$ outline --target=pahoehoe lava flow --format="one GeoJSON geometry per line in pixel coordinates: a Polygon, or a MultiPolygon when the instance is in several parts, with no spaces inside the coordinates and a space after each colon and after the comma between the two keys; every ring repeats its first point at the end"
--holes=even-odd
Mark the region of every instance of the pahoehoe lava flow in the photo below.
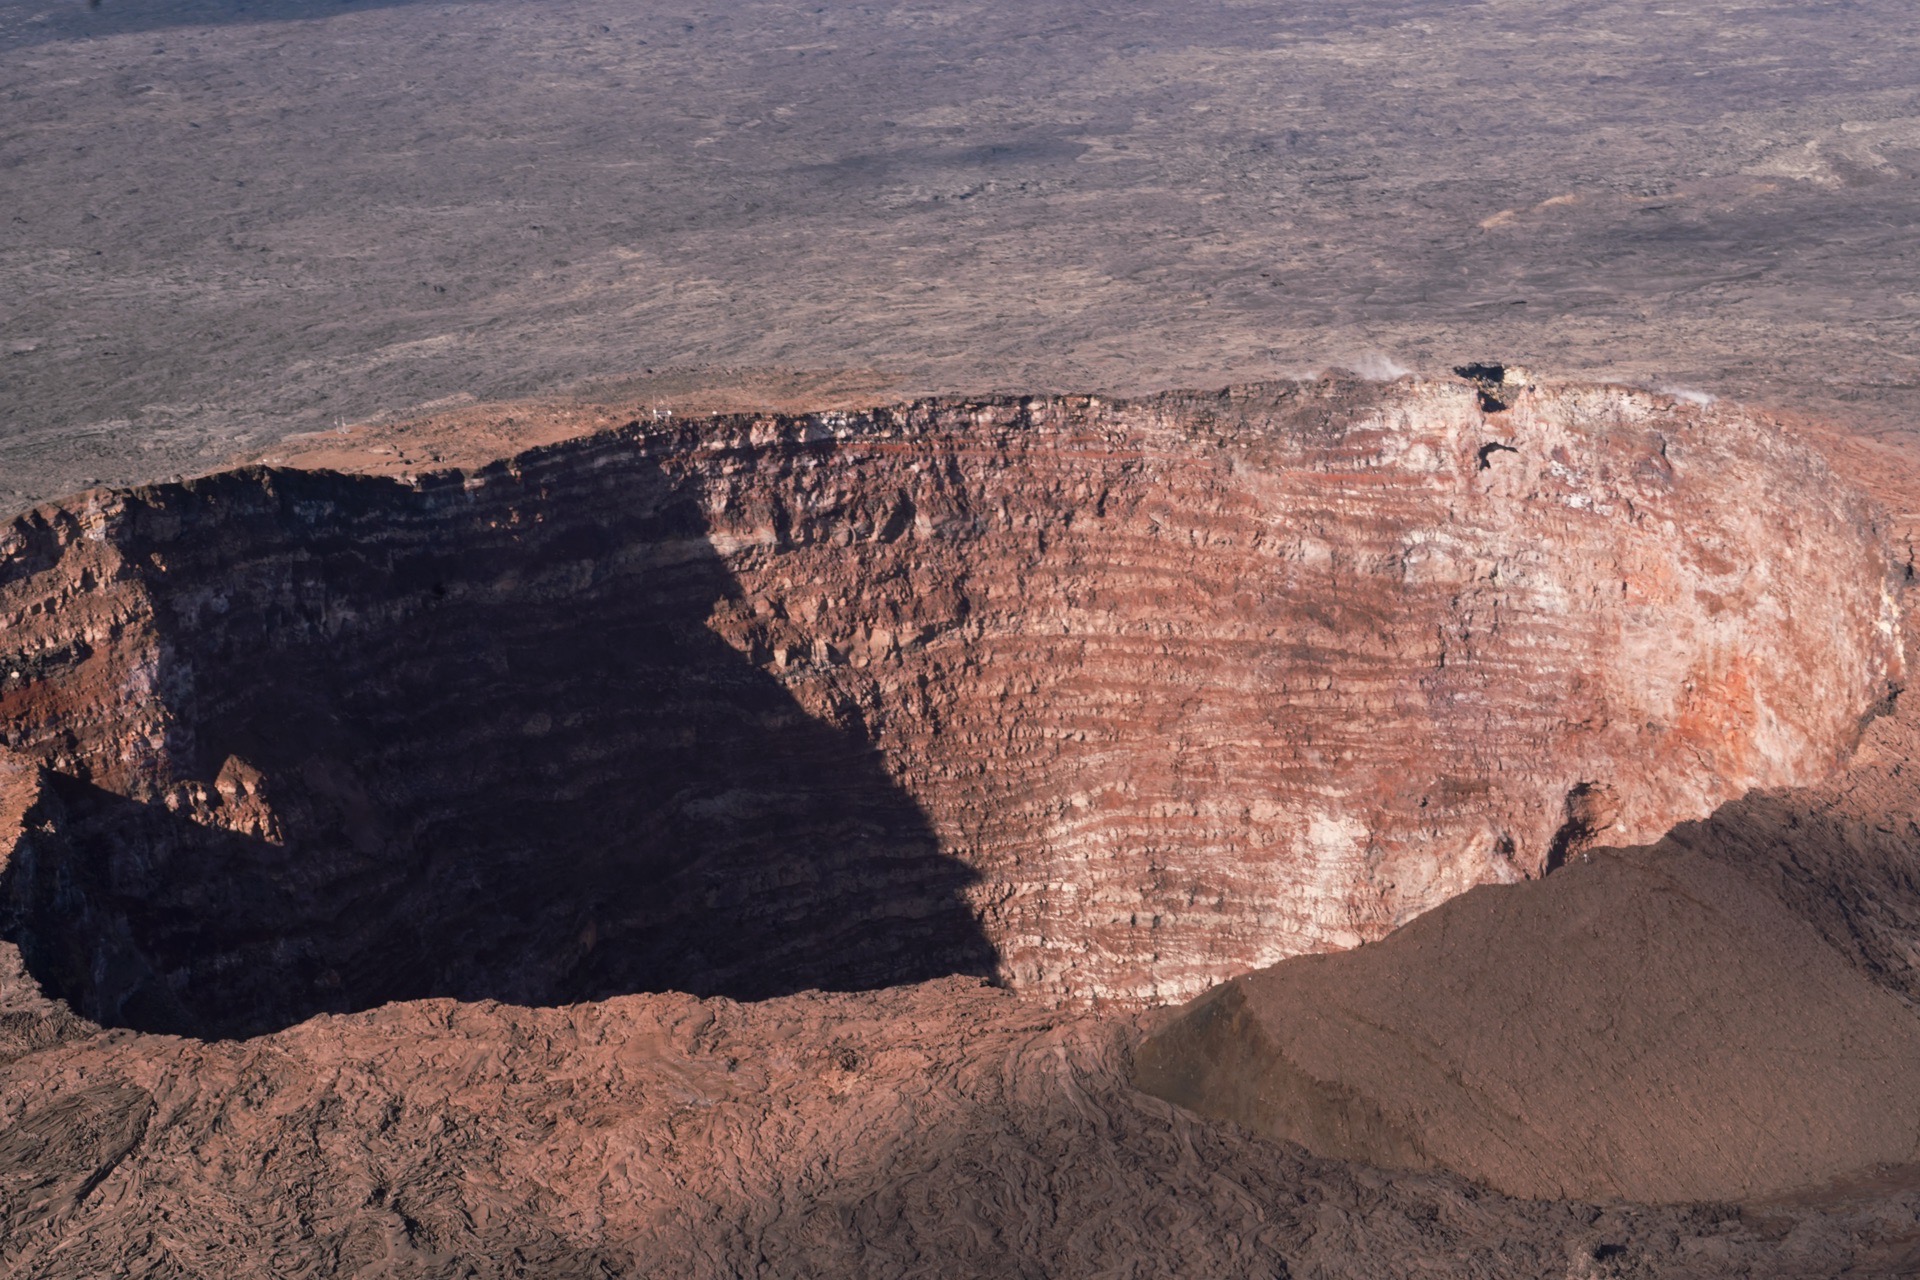
{"type": "Polygon", "coordinates": [[[667,990],[750,999],[976,975],[1055,1002],[1165,1003],[1284,957],[1372,941],[1473,886],[1533,879],[1592,841],[1645,842],[1754,788],[1810,784],[1832,773],[1902,676],[1894,564],[1875,510],[1764,419],[1615,388],[1540,385],[1503,369],[1498,402],[1477,382],[1276,384],[1131,402],[1079,397],[928,401],[859,413],[646,418],[488,463],[391,479],[293,463],[78,498],[19,518],[0,543],[0,722],[9,765],[34,795],[4,875],[5,933],[43,989],[104,1024],[221,1038],[424,996],[548,1005],[667,990]]]}

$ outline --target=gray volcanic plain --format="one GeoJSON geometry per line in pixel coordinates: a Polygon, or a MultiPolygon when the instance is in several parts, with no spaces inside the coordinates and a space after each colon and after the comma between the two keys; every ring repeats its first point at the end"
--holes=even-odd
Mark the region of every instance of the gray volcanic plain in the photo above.
{"type": "Polygon", "coordinates": [[[1656,4],[1653,0],[1391,0],[865,4],[292,0],[0,0],[0,502],[207,469],[244,447],[459,396],[493,401],[688,365],[854,372],[887,396],[928,392],[1141,392],[1310,373],[1330,365],[1437,372],[1489,357],[1578,376],[1676,386],[1843,418],[1872,433],[1902,432],[1920,369],[1920,11],[1902,0],[1656,4]]]}
{"type": "Polygon", "coordinates": [[[1920,715],[1905,695],[1920,493],[1920,10],[1907,0],[1264,0],[706,4],[675,0],[0,0],[0,1274],[28,1276],[695,1276],[1827,1277],[1920,1275],[1920,715]]]}

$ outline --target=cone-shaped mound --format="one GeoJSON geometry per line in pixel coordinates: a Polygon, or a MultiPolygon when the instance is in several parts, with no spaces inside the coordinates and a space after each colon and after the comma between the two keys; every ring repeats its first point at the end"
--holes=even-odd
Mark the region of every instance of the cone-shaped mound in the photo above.
{"type": "Polygon", "coordinates": [[[1862,976],[1801,919],[1732,868],[1669,844],[1601,853],[1532,884],[1478,888],[1421,917],[1382,942],[1340,955],[1296,958],[1211,991],[1147,1041],[1136,1055],[1136,1084],[1188,1108],[1333,1155],[1394,1167],[1447,1167],[1519,1197],[1654,1201],[1744,1200],[1808,1188],[1863,1169],[1920,1160],[1920,1021],[1891,993],[1862,976]]]}

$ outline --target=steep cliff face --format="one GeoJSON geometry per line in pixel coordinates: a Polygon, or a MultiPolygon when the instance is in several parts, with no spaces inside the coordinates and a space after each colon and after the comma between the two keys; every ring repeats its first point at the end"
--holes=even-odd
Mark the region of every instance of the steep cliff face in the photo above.
{"type": "MultiPolygon", "coordinates": [[[[1445,1167],[1518,1197],[1750,1202],[1849,1181],[1857,1192],[1915,1186],[1920,1169],[1920,832],[1920,709],[1907,697],[1874,721],[1844,772],[1820,787],[1754,791],[1640,849],[1599,849],[1540,883],[1482,888],[1445,904],[1378,944],[1338,955],[1299,956],[1212,990],[1165,1021],[1137,1048],[1130,1065],[1135,1085],[1200,1113],[1333,1155],[1399,1168],[1445,1167]]],[[[1919,1249],[1885,1271],[1896,1275],[1920,1267],[1919,1249]]],[[[1911,651],[1916,618],[1902,619],[1911,651]]]]}
{"type": "Polygon", "coordinates": [[[1053,997],[1166,1001],[1284,956],[1372,940],[1472,885],[1531,877],[1594,840],[1644,841],[1753,787],[1811,783],[1836,767],[1901,675],[1892,561],[1870,506],[1764,421],[1619,389],[1310,383],[1124,404],[1087,399],[929,402],[859,414],[647,419],[482,466],[396,478],[272,467],[83,498],[17,520],[0,547],[0,729],[15,760],[42,772],[6,881],[7,925],[42,984],[103,1021],[226,1034],[411,996],[496,997],[538,1004],[656,988],[755,996],[970,972],[1053,997]]]}

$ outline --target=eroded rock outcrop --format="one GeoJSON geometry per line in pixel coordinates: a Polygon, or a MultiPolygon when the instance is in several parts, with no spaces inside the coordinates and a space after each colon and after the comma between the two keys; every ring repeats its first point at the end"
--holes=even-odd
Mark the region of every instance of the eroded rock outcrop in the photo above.
{"type": "Polygon", "coordinates": [[[87,497],[16,521],[0,568],[0,727],[13,758],[37,771],[34,817],[6,875],[8,925],[41,982],[92,1016],[137,1026],[228,1035],[411,995],[547,1003],[659,988],[753,996],[972,972],[1057,998],[1175,999],[1276,958],[1371,940],[1474,885],[1528,878],[1592,840],[1644,841],[1753,787],[1810,783],[1835,769],[1902,672],[1890,558],[1872,508],[1766,421],[1608,388],[1508,387],[1492,404],[1466,383],[1330,383],[1123,403],[1084,399],[931,402],[862,414],[651,418],[486,465],[396,479],[276,467],[87,497]]]}

